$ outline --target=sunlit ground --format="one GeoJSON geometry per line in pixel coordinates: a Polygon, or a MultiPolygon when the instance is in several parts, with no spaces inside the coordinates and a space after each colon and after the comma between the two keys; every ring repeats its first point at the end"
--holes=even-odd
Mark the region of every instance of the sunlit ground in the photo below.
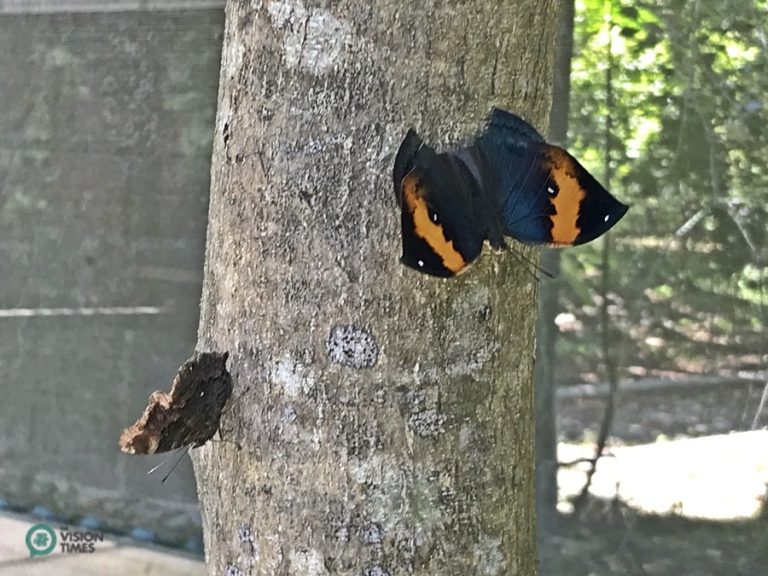
{"type": "MultiPolygon", "coordinates": [[[[641,512],[645,512],[715,520],[751,519],[760,512],[765,499],[768,482],[768,430],[665,441],[638,446],[608,448],[609,456],[601,459],[592,483],[591,494],[597,497],[611,499],[618,496],[623,502],[641,512]]],[[[570,511],[566,500],[579,493],[584,483],[587,463],[561,469],[558,476],[562,512],[570,511]]],[[[559,461],[564,462],[593,457],[593,446],[561,443],[558,448],[559,461]]]]}

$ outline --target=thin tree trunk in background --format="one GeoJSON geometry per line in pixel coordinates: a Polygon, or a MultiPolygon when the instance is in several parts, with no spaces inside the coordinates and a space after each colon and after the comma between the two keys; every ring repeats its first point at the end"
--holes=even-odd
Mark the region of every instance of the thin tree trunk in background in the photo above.
{"type": "MultiPolygon", "coordinates": [[[[536,482],[538,530],[542,534],[550,533],[556,528],[558,494],[557,471],[558,471],[556,417],[555,382],[554,374],[557,363],[556,342],[558,330],[554,320],[560,311],[559,302],[560,280],[560,251],[556,249],[543,249],[540,262],[541,267],[556,277],[552,279],[543,276],[540,287],[535,378],[536,386],[536,482]]],[[[566,146],[570,97],[570,76],[573,51],[574,0],[564,0],[558,24],[553,83],[553,98],[550,116],[549,135],[552,142],[566,146]]]]}
{"type": "MultiPolygon", "coordinates": [[[[579,494],[573,501],[576,513],[580,513],[587,501],[593,478],[612,430],[618,389],[618,362],[615,351],[618,336],[612,328],[609,310],[609,302],[611,282],[611,268],[612,238],[609,233],[602,238],[600,301],[600,330],[602,354],[609,386],[606,404],[596,442],[595,455],[586,474],[586,480],[579,494]]],[[[604,168],[603,181],[606,188],[610,189],[612,180],[612,143],[614,90],[613,81],[614,60],[612,38],[613,29],[612,8],[611,3],[606,3],[606,12],[605,21],[607,28],[608,40],[606,48],[605,88],[606,100],[606,113],[604,133],[604,168]]]]}
{"type": "Polygon", "coordinates": [[[485,255],[468,273],[449,281],[426,277],[400,266],[400,218],[391,187],[392,158],[408,126],[414,125],[428,141],[441,146],[476,132],[492,104],[518,111],[542,128],[548,115],[557,1],[522,0],[514,3],[451,1],[417,7],[411,2],[350,1],[337,3],[249,2],[228,1],[213,163],[207,253],[198,348],[229,351],[237,401],[222,420],[222,442],[210,442],[193,455],[202,511],[207,560],[210,574],[367,575],[436,574],[531,575],[536,573],[533,472],[533,364],[536,286],[511,257],[485,255]]]}

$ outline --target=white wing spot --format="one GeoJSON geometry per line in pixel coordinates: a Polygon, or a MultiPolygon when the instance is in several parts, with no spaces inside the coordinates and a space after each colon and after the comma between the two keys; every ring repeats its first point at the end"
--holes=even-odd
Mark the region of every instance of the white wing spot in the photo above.
{"type": "Polygon", "coordinates": [[[551,187],[549,186],[548,185],[547,190],[550,195],[554,195],[555,194],[555,190],[551,187]]]}
{"type": "Polygon", "coordinates": [[[432,218],[433,222],[437,222],[438,221],[438,217],[436,213],[433,213],[433,214],[432,218]]]}
{"type": "Polygon", "coordinates": [[[604,222],[608,222],[610,218],[610,215],[606,214],[604,218],[604,222]]]}
{"type": "Polygon", "coordinates": [[[424,262],[421,260],[419,260],[418,263],[419,267],[423,267],[424,266],[424,262]]]}

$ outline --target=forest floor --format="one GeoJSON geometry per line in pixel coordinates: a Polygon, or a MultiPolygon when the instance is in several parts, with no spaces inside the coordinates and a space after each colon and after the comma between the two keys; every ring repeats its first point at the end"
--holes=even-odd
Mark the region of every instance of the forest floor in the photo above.
{"type": "Polygon", "coordinates": [[[609,504],[593,502],[576,518],[572,515],[560,516],[559,533],[542,536],[540,543],[540,576],[763,576],[768,573],[768,518],[731,522],[718,522],[690,519],[677,516],[644,515],[617,502],[609,504]]]}
{"type": "MultiPolygon", "coordinates": [[[[652,443],[658,440],[698,437],[749,430],[762,395],[764,382],[757,380],[753,384],[743,383],[704,387],[691,387],[671,382],[669,387],[663,390],[655,389],[647,393],[618,394],[611,439],[611,445],[631,445],[652,443]]],[[[576,398],[563,398],[559,401],[557,429],[562,441],[575,443],[594,442],[597,437],[606,399],[593,397],[576,398]]],[[[768,415],[764,414],[759,424],[768,424],[768,415]]]]}
{"type": "MultiPolygon", "coordinates": [[[[768,430],[748,431],[762,392],[761,386],[727,386],[696,390],[674,389],[644,394],[628,394],[618,399],[614,429],[605,457],[600,461],[589,498],[576,514],[569,500],[583,487],[586,463],[560,469],[561,508],[556,533],[543,535],[540,542],[541,576],[608,576],[619,575],[658,576],[762,576],[768,574],[768,514],[765,509],[768,480],[768,430]]],[[[561,463],[591,457],[605,400],[601,398],[568,398],[560,401],[558,421],[560,436],[559,456],[561,463]]]]}

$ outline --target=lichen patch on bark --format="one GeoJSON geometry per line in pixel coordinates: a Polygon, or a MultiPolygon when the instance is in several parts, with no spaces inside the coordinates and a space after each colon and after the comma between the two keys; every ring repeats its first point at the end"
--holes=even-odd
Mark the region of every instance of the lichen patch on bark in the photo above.
{"type": "Polygon", "coordinates": [[[326,345],[326,351],[332,362],[356,369],[369,368],[375,365],[378,359],[379,349],[375,338],[371,332],[363,328],[353,325],[336,325],[331,330],[326,345]]]}

